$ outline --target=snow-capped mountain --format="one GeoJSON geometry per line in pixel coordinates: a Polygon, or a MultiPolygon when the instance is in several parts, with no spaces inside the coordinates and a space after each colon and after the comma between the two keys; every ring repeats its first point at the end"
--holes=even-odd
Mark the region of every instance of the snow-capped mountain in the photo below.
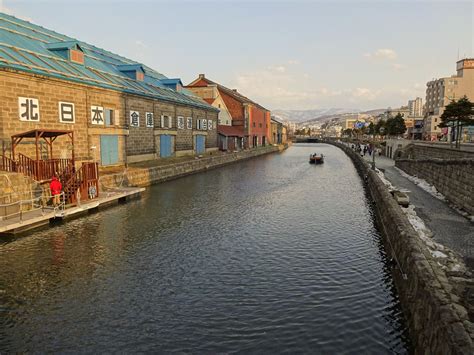
{"type": "Polygon", "coordinates": [[[288,121],[298,123],[316,120],[321,117],[330,116],[347,113],[356,113],[361,111],[357,109],[330,108],[321,108],[323,109],[299,110],[273,110],[271,114],[283,121],[288,121]]]}

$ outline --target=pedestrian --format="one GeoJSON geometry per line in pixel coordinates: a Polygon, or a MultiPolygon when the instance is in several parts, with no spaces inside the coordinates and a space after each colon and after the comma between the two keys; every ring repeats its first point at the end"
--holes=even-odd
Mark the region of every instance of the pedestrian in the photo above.
{"type": "Polygon", "coordinates": [[[363,151],[363,155],[365,156],[367,152],[367,147],[365,144],[363,151]]]}
{"type": "Polygon", "coordinates": [[[60,204],[60,198],[62,187],[62,185],[56,175],[54,176],[53,176],[50,184],[50,188],[52,197],[53,206],[56,207],[60,204]]]}

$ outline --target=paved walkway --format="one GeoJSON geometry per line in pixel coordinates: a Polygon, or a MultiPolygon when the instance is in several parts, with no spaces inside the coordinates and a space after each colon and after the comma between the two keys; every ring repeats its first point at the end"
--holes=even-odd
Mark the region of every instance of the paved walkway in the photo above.
{"type": "MultiPolygon", "coordinates": [[[[436,198],[400,174],[394,165],[394,160],[381,156],[376,156],[376,167],[384,170],[386,178],[396,187],[406,192],[410,198],[410,203],[414,205],[417,215],[423,220],[425,224],[433,233],[433,239],[437,242],[448,247],[462,255],[467,265],[474,270],[474,224],[461,215],[450,207],[447,203],[436,198]]],[[[372,161],[372,157],[365,155],[365,160],[372,161]]]]}

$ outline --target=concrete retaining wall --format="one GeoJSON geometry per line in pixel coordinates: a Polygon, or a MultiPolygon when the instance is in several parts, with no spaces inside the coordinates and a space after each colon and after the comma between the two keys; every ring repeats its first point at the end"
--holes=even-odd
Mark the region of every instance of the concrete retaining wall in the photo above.
{"type": "Polygon", "coordinates": [[[148,168],[129,168],[122,174],[105,175],[100,178],[101,187],[105,189],[121,186],[147,186],[169,180],[196,173],[221,166],[243,160],[278,151],[282,148],[274,146],[265,147],[220,155],[207,157],[179,163],[148,168]]]}
{"type": "Polygon", "coordinates": [[[413,352],[423,354],[473,354],[474,329],[469,316],[473,309],[471,300],[474,287],[474,282],[469,272],[457,272],[444,268],[436,261],[409,222],[406,216],[376,173],[369,168],[368,164],[349,148],[336,142],[327,142],[341,148],[351,158],[360,174],[367,183],[367,187],[374,202],[378,222],[383,233],[385,246],[387,253],[397,259],[400,264],[400,269],[396,269],[393,273],[403,311],[407,322],[413,345],[413,352]]]}
{"type": "Polygon", "coordinates": [[[416,176],[425,180],[431,184],[451,202],[471,215],[474,215],[474,158],[470,159],[451,159],[447,160],[430,158],[431,159],[402,159],[396,160],[395,165],[410,175],[416,176]]]}

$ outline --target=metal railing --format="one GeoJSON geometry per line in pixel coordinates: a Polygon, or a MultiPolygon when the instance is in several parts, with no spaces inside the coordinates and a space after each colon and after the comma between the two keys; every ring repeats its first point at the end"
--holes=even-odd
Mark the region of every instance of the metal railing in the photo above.
{"type": "MultiPolygon", "coordinates": [[[[32,214],[30,213],[40,210],[43,217],[48,209],[54,211],[55,216],[62,215],[65,210],[66,202],[64,191],[60,193],[60,203],[56,206],[49,207],[47,204],[48,201],[54,197],[51,194],[47,195],[43,195],[43,191],[41,190],[42,195],[34,198],[26,199],[21,199],[13,202],[0,204],[0,212],[3,208],[5,213],[1,215],[1,221],[11,219],[15,217],[19,217],[19,222],[21,223],[25,220],[25,215],[32,214]],[[14,210],[13,212],[7,213],[9,209],[14,210]],[[23,209],[24,205],[28,207],[28,209],[23,209]]],[[[0,196],[0,199],[17,197],[19,196],[16,192],[8,195],[0,196]]]]}
{"type": "Polygon", "coordinates": [[[32,159],[20,153],[18,155],[18,162],[15,162],[15,172],[19,172],[32,177],[38,181],[48,180],[49,179],[56,174],[72,173],[74,169],[73,164],[71,159],[59,159],[37,160],[32,159]]]}

